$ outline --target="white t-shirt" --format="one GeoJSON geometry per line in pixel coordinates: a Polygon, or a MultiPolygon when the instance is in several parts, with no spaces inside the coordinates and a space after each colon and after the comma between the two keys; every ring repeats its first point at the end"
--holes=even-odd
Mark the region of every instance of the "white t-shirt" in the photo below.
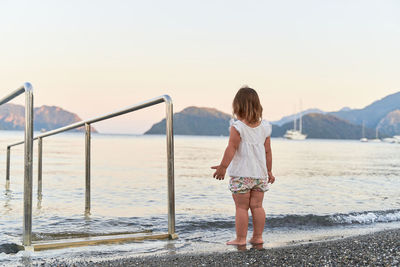
{"type": "Polygon", "coordinates": [[[231,119],[231,125],[239,132],[241,139],[239,146],[227,170],[228,175],[232,177],[242,177],[263,178],[267,178],[268,176],[266,164],[266,153],[264,145],[266,138],[270,136],[272,131],[272,127],[270,123],[264,120],[263,119],[259,126],[252,128],[239,120],[233,121],[231,119]]]}

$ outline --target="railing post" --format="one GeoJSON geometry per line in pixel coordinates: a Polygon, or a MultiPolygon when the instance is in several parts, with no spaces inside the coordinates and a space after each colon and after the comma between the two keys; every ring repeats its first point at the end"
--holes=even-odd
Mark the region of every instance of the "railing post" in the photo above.
{"type": "Polygon", "coordinates": [[[173,105],[172,100],[168,97],[166,100],[166,124],[167,158],[168,180],[168,233],[171,239],[177,238],[177,235],[175,233],[175,204],[174,181],[174,150],[173,127],[173,105]]]}
{"type": "Polygon", "coordinates": [[[24,209],[23,232],[23,246],[31,246],[32,240],[32,175],[33,147],[33,91],[31,85],[28,83],[24,84],[25,90],[25,130],[24,163],[24,209]]]}
{"type": "Polygon", "coordinates": [[[8,145],[7,148],[7,155],[6,172],[6,189],[9,189],[10,183],[10,151],[11,149],[8,145]]]}
{"type": "Polygon", "coordinates": [[[90,178],[91,180],[90,173],[90,160],[91,140],[91,128],[90,124],[86,123],[85,126],[85,214],[88,215],[90,214],[91,195],[90,178]]]}
{"type": "MultiPolygon", "coordinates": [[[[99,117],[65,126],[55,130],[50,131],[35,138],[38,139],[38,196],[40,201],[42,191],[42,161],[43,153],[42,148],[43,142],[42,138],[48,136],[79,127],[85,126],[85,215],[90,215],[91,205],[91,124],[100,121],[118,116],[127,113],[154,105],[165,102],[166,106],[166,132],[167,154],[168,198],[168,234],[171,239],[179,238],[175,232],[175,204],[174,181],[174,147],[173,124],[173,106],[171,98],[167,95],[165,95],[130,107],[126,109],[115,112],[99,117]]],[[[33,149],[33,91],[30,83],[26,84],[8,96],[0,100],[0,106],[25,91],[25,100],[26,104],[25,113],[25,137],[23,141],[7,146],[7,169],[6,180],[10,181],[10,159],[11,147],[20,144],[24,144],[24,193],[23,244],[26,248],[32,246],[32,171],[33,149]]],[[[39,200],[38,202],[38,208],[40,207],[39,200]]]]}
{"type": "Polygon", "coordinates": [[[42,138],[40,138],[42,137],[38,138],[38,190],[37,195],[38,193],[38,199],[41,200],[42,196],[42,138]]]}

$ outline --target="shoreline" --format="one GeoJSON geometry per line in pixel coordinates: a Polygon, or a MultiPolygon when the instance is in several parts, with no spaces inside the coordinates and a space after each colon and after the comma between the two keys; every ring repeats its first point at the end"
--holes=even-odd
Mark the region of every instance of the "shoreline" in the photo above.
{"type": "Polygon", "coordinates": [[[364,266],[379,265],[396,266],[400,265],[400,229],[390,229],[376,232],[364,235],[360,235],[326,241],[321,241],[271,248],[252,248],[242,251],[217,252],[194,254],[188,254],[135,256],[112,260],[96,261],[80,261],[72,264],[64,262],[62,259],[54,259],[51,263],[47,262],[42,262],[46,266],[159,266],[284,266],[314,265],[333,266],[347,266],[351,265],[364,266]]]}

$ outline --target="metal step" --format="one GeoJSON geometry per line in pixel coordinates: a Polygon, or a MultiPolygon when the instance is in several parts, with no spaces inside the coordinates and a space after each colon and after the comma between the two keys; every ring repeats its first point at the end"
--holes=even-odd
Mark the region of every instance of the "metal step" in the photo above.
{"type": "Polygon", "coordinates": [[[33,242],[31,246],[24,246],[24,249],[28,251],[36,251],[65,248],[86,246],[95,245],[108,244],[123,243],[147,240],[177,239],[179,237],[175,234],[171,235],[167,233],[160,233],[156,234],[152,233],[136,233],[132,234],[112,235],[101,236],[97,236],[81,238],[69,238],[69,239],[38,241],[33,242]]]}

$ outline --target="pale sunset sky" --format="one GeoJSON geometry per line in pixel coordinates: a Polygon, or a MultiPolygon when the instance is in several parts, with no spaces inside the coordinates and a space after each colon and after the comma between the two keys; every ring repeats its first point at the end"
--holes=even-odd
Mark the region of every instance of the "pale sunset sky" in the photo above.
{"type": "MultiPolygon", "coordinates": [[[[188,0],[130,1],[115,0],[77,1],[34,1],[0,0],[0,98],[26,81],[32,82],[35,90],[35,106],[55,105],[76,113],[84,120],[100,115],[164,94],[169,94],[174,100],[174,109],[177,113],[188,106],[213,107],[231,114],[231,102],[237,90],[245,83],[257,90],[264,108],[264,117],[272,121],[294,112],[294,106],[301,98],[304,109],[317,108],[327,111],[335,111],[345,106],[360,108],[387,95],[400,91],[400,1],[380,0],[354,0],[321,1],[211,0],[192,1],[188,0]]],[[[102,133],[142,133],[164,116],[164,105],[94,125],[102,133]]],[[[22,97],[13,103],[24,103],[22,97]]]]}

